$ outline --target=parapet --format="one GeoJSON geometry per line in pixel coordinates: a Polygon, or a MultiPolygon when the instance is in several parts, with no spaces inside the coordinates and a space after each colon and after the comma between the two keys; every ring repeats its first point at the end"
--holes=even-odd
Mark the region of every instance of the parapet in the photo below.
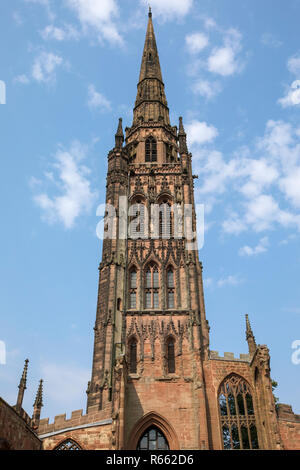
{"type": "Polygon", "coordinates": [[[251,358],[250,354],[240,354],[239,358],[236,358],[232,352],[224,352],[224,356],[219,356],[219,352],[217,351],[210,351],[210,359],[213,360],[229,361],[240,362],[250,362],[251,358]]]}
{"type": "Polygon", "coordinates": [[[82,427],[88,427],[92,426],[110,424],[111,422],[111,413],[109,413],[109,410],[99,410],[97,405],[89,408],[88,413],[84,415],[82,409],[78,410],[72,412],[70,420],[66,418],[66,414],[56,415],[53,423],[49,423],[49,418],[43,419],[40,420],[38,431],[38,435],[42,438],[49,434],[58,433],[68,430],[81,428],[82,427]]]}

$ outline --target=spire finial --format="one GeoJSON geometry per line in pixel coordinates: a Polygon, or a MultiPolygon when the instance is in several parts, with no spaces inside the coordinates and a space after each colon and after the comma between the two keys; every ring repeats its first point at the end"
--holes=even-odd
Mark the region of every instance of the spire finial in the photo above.
{"type": "Polygon", "coordinates": [[[42,403],[43,397],[43,380],[41,378],[39,385],[38,390],[37,392],[35,401],[33,406],[37,408],[41,408],[43,405],[43,401],[42,403]]]}
{"type": "Polygon", "coordinates": [[[183,124],[183,118],[181,117],[179,117],[179,130],[178,134],[179,144],[179,150],[180,154],[188,154],[187,141],[186,135],[183,124]]]}
{"type": "Polygon", "coordinates": [[[21,410],[24,396],[24,393],[26,389],[27,382],[27,378],[28,366],[29,361],[30,360],[26,359],[23,371],[18,388],[19,388],[18,396],[17,401],[16,408],[19,412],[21,410]]]}
{"type": "Polygon", "coordinates": [[[249,351],[250,354],[254,354],[254,353],[256,350],[256,343],[255,339],[251,326],[248,314],[245,315],[246,319],[246,339],[248,343],[249,351]]]}
{"type": "Polygon", "coordinates": [[[152,12],[150,4],[149,5],[149,13],[148,14],[149,18],[152,18],[152,12]]]}
{"type": "Polygon", "coordinates": [[[39,383],[38,391],[37,392],[35,401],[33,406],[34,408],[32,419],[32,425],[34,429],[38,429],[40,421],[41,409],[43,406],[43,380],[41,379],[39,383]]]}
{"type": "Polygon", "coordinates": [[[115,135],[115,147],[120,149],[121,148],[122,148],[124,141],[124,135],[123,131],[122,118],[119,118],[118,129],[117,127],[117,132],[115,135]]]}

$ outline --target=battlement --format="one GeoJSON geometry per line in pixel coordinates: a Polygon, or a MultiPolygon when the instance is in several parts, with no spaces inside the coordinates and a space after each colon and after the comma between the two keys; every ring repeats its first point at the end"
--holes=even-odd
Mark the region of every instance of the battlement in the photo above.
{"type": "Polygon", "coordinates": [[[238,362],[250,362],[251,358],[250,354],[240,354],[239,358],[236,358],[232,352],[224,352],[224,356],[219,356],[219,352],[217,351],[210,351],[210,359],[213,360],[231,361],[238,362]]]}
{"type": "Polygon", "coordinates": [[[73,411],[70,419],[66,419],[66,414],[56,415],[53,423],[49,423],[49,418],[41,419],[38,430],[38,435],[42,438],[49,434],[53,434],[63,432],[67,430],[77,429],[85,427],[90,427],[94,426],[99,425],[111,424],[111,413],[107,410],[99,410],[98,405],[96,405],[88,408],[88,413],[84,415],[82,409],[73,411]]]}

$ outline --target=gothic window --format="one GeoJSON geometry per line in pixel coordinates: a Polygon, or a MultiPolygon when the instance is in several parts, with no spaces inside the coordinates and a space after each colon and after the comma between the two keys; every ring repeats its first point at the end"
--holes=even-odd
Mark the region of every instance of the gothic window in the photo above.
{"type": "Polygon", "coordinates": [[[137,272],[135,268],[134,268],[130,271],[129,280],[129,308],[132,309],[136,309],[137,288],[137,272]]]}
{"type": "Polygon", "coordinates": [[[53,450],[82,450],[80,446],[74,441],[72,439],[68,439],[64,441],[53,450]]]}
{"type": "Polygon", "coordinates": [[[167,440],[163,434],[159,429],[154,426],[149,428],[148,428],[143,435],[140,440],[137,447],[137,450],[169,450],[169,446],[167,440]]]}
{"type": "Polygon", "coordinates": [[[167,272],[167,301],[168,309],[172,309],[175,308],[175,290],[174,275],[174,271],[171,269],[173,268],[169,268],[167,272]]]}
{"type": "Polygon", "coordinates": [[[134,202],[133,202],[129,209],[130,220],[129,233],[130,238],[135,239],[142,238],[146,238],[148,235],[147,225],[148,225],[147,211],[146,207],[144,203],[141,199],[138,199],[134,202]]]}
{"type": "Polygon", "coordinates": [[[159,309],[159,274],[157,266],[155,264],[151,264],[146,268],[145,275],[145,309],[159,309]]]}
{"type": "Polygon", "coordinates": [[[155,139],[151,136],[146,140],[145,147],[145,161],[148,162],[156,162],[157,160],[157,143],[155,139]]]}
{"type": "Polygon", "coordinates": [[[254,412],[252,396],[249,384],[241,377],[233,374],[224,380],[220,388],[218,399],[219,403],[220,415],[224,449],[259,449],[255,416],[254,412]]]}
{"type": "Polygon", "coordinates": [[[159,209],[159,237],[164,239],[168,239],[172,237],[173,235],[173,215],[171,205],[168,201],[165,200],[160,206],[159,209]]]}
{"type": "Polygon", "coordinates": [[[130,373],[136,373],[137,371],[137,341],[135,338],[131,338],[133,339],[129,342],[129,369],[130,373]]]}
{"type": "Polygon", "coordinates": [[[173,338],[171,336],[167,341],[167,367],[168,373],[175,373],[175,342],[173,338]]]}

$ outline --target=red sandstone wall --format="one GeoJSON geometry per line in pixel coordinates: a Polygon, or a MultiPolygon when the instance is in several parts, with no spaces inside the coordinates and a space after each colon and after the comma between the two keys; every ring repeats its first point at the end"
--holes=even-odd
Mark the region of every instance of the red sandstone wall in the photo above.
{"type": "Polygon", "coordinates": [[[278,418],[279,430],[283,449],[288,450],[300,450],[300,415],[294,415],[291,405],[279,404],[277,414],[278,412],[278,418]]]}
{"type": "Polygon", "coordinates": [[[4,400],[0,398],[0,439],[6,441],[9,445],[11,450],[41,450],[41,442],[34,432],[32,431],[30,427],[16,412],[12,407],[7,404],[4,400]]]}
{"type": "Polygon", "coordinates": [[[83,450],[107,450],[111,449],[111,425],[106,425],[102,426],[74,430],[43,439],[43,450],[53,450],[60,444],[67,439],[71,439],[75,441],[83,450]]]}

